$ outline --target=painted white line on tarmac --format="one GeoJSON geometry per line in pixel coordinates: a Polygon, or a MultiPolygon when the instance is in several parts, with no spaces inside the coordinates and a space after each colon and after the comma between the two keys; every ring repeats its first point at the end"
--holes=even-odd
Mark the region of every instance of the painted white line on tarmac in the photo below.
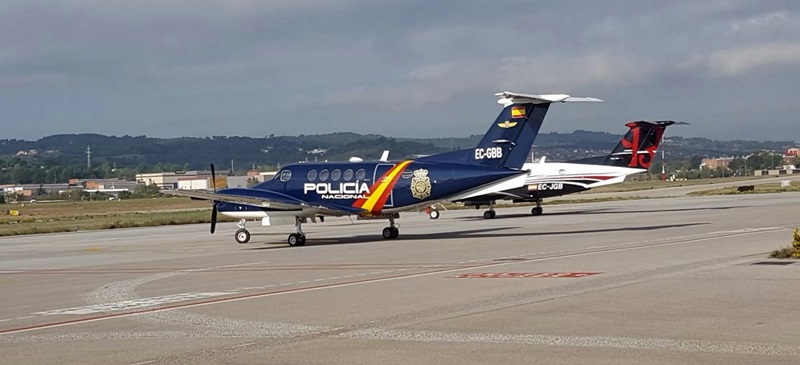
{"type": "Polygon", "coordinates": [[[777,356],[796,357],[800,356],[800,347],[777,344],[758,343],[715,342],[692,340],[682,340],[642,338],[583,336],[529,335],[511,334],[473,333],[455,333],[424,331],[411,331],[368,329],[342,333],[338,337],[413,342],[479,343],[577,347],[606,348],[647,350],[663,350],[685,352],[694,352],[749,355],[760,356],[777,356]]]}
{"type": "MultiPolygon", "coordinates": [[[[145,298],[93,305],[69,308],[38,312],[32,313],[35,315],[45,316],[58,315],[80,315],[100,313],[105,313],[128,310],[132,310],[185,301],[210,298],[220,296],[239,294],[239,292],[227,291],[225,292],[187,293],[176,294],[164,296],[145,298]]],[[[28,318],[34,318],[34,316],[17,318],[19,319],[28,318]]]]}

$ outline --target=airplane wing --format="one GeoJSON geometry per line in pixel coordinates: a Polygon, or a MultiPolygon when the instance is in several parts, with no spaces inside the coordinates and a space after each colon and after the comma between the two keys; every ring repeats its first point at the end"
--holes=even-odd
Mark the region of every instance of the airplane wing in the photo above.
{"type": "Polygon", "coordinates": [[[173,195],[189,197],[195,199],[238,204],[247,205],[278,210],[294,210],[315,209],[327,214],[356,214],[366,212],[363,209],[333,204],[310,203],[275,191],[240,188],[234,188],[216,192],[205,190],[169,190],[164,192],[173,195]]]}
{"type": "Polygon", "coordinates": [[[523,185],[526,178],[529,172],[528,170],[520,170],[518,174],[494,182],[486,185],[482,186],[451,196],[444,198],[448,201],[455,201],[467,199],[479,196],[506,190],[509,190],[523,185]]]}

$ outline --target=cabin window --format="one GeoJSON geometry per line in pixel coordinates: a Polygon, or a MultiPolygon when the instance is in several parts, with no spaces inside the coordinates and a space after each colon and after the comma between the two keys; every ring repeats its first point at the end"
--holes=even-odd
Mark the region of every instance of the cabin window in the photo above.
{"type": "Polygon", "coordinates": [[[313,169],[309,171],[307,177],[308,181],[314,181],[317,177],[317,171],[314,169],[313,169]]]}
{"type": "Polygon", "coordinates": [[[332,171],[331,176],[331,180],[334,181],[338,181],[341,177],[341,171],[338,169],[336,169],[332,171]]]}
{"type": "Polygon", "coordinates": [[[364,180],[366,176],[366,171],[363,169],[359,169],[356,173],[356,180],[364,180]]]}
{"type": "Polygon", "coordinates": [[[346,181],[350,181],[353,177],[354,174],[352,169],[348,169],[344,171],[343,176],[344,180],[346,181]]]}
{"type": "Polygon", "coordinates": [[[319,174],[319,178],[321,181],[325,181],[327,180],[329,176],[329,171],[326,169],[322,169],[319,174]]]}
{"type": "Polygon", "coordinates": [[[280,181],[285,182],[289,181],[291,179],[292,173],[290,170],[283,170],[280,175],[280,181]]]}

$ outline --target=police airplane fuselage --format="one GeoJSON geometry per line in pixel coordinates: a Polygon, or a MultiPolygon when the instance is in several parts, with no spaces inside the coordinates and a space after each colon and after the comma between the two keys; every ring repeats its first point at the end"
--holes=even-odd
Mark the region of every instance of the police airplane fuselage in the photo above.
{"type": "Polygon", "coordinates": [[[213,201],[212,232],[214,232],[217,212],[240,219],[240,228],[235,235],[237,242],[244,243],[250,239],[250,234],[244,226],[247,219],[260,219],[263,226],[295,225],[295,233],[289,234],[288,243],[293,246],[306,244],[306,237],[302,230],[302,223],[322,221],[325,216],[356,216],[360,219],[389,219],[389,226],[383,229],[382,236],[387,239],[397,238],[399,233],[394,220],[399,217],[399,212],[417,210],[445,200],[467,199],[494,191],[512,188],[513,180],[525,176],[528,172],[520,169],[540,128],[550,104],[556,102],[579,101],[600,101],[593,98],[577,98],[566,95],[528,95],[505,92],[498,95],[504,108],[476,147],[397,162],[378,161],[366,162],[357,160],[349,162],[300,163],[285,166],[270,180],[249,188],[235,188],[212,191],[175,190],[172,194],[213,201]]]}

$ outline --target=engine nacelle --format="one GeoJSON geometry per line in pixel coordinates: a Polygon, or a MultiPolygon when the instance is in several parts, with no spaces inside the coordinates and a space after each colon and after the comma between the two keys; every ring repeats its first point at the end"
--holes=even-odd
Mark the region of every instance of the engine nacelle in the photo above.
{"type": "Polygon", "coordinates": [[[291,216],[272,216],[268,215],[261,219],[261,225],[265,227],[272,226],[278,226],[291,225],[291,226],[295,225],[295,217],[291,216]]]}

